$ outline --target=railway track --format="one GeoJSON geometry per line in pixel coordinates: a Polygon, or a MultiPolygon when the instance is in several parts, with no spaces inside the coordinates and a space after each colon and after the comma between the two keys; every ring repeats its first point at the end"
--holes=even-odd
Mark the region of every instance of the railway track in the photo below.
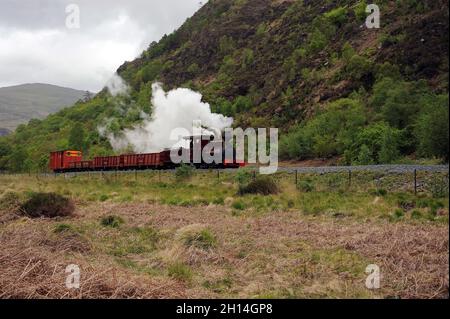
{"type": "MultiPolygon", "coordinates": [[[[343,172],[365,172],[363,171],[372,172],[397,173],[412,173],[415,171],[419,172],[440,173],[449,172],[449,165],[368,165],[366,166],[334,166],[312,167],[279,167],[277,172],[294,173],[297,171],[299,173],[314,173],[319,174],[343,172]]],[[[122,174],[134,174],[137,172],[133,170],[125,171],[113,171],[74,172],[57,174],[60,175],[72,176],[77,175],[102,174],[106,175],[119,173],[122,174]]],[[[233,172],[239,170],[234,168],[227,169],[220,169],[221,172],[233,172]]],[[[43,173],[37,175],[44,176],[55,176],[55,173],[43,173]]],[[[158,172],[154,170],[141,170],[136,173],[151,172],[158,172]]],[[[195,171],[204,172],[208,172],[212,169],[198,169],[195,171]]],[[[169,169],[168,170],[164,170],[161,172],[175,172],[175,169],[169,169]]],[[[257,167],[248,166],[249,169],[257,169],[257,167]]],[[[4,171],[3,174],[7,174],[4,171]]]]}

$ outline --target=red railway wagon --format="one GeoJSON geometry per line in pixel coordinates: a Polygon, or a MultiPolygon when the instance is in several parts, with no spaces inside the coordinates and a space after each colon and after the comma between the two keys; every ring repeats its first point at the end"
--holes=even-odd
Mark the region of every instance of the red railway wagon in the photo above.
{"type": "Polygon", "coordinates": [[[105,156],[101,157],[95,157],[93,160],[93,168],[96,169],[110,170],[119,168],[120,162],[120,157],[118,156],[105,156]]]}
{"type": "Polygon", "coordinates": [[[170,151],[164,151],[159,153],[139,154],[129,154],[117,156],[96,157],[92,162],[92,168],[99,170],[134,169],[161,168],[170,168],[172,164],[170,157],[170,151]]]}
{"type": "Polygon", "coordinates": [[[57,172],[70,169],[70,165],[73,163],[77,163],[81,161],[82,161],[82,152],[80,151],[58,151],[56,152],[51,152],[50,155],[50,163],[49,165],[51,170],[57,172]]]}
{"type": "Polygon", "coordinates": [[[170,152],[164,151],[159,153],[137,154],[129,154],[120,156],[120,167],[132,169],[165,167],[170,166],[171,162],[170,157],[170,152]]]}

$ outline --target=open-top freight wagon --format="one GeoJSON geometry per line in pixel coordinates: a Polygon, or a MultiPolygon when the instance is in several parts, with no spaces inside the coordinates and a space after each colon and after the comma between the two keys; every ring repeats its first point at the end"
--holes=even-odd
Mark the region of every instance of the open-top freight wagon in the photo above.
{"type": "MultiPolygon", "coordinates": [[[[127,154],[115,156],[110,156],[96,157],[91,160],[83,160],[82,151],[65,150],[65,151],[50,152],[50,169],[56,173],[69,172],[95,171],[128,170],[163,169],[171,169],[180,165],[172,162],[170,155],[171,151],[167,150],[158,153],[138,154],[127,154]]],[[[199,168],[237,168],[245,165],[245,163],[237,161],[234,155],[233,161],[225,161],[225,153],[222,149],[222,163],[216,163],[208,164],[203,161],[194,165],[199,168]]],[[[191,162],[193,162],[192,148],[193,142],[191,137],[191,146],[189,150],[191,162]]],[[[202,140],[201,145],[202,152],[206,144],[202,140]]]]}

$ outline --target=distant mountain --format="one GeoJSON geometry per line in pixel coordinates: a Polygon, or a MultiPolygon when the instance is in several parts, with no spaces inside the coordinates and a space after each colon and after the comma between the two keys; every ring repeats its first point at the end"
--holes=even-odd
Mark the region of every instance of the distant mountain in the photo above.
{"type": "Polygon", "coordinates": [[[65,107],[71,106],[80,99],[82,99],[86,92],[78,90],[46,84],[25,84],[15,86],[0,88],[0,136],[5,135],[9,131],[13,131],[18,125],[26,123],[31,119],[42,119],[50,114],[58,111],[65,107]]]}
{"type": "Polygon", "coordinates": [[[9,134],[11,131],[7,129],[1,128],[0,129],[0,136],[4,136],[9,134]]]}

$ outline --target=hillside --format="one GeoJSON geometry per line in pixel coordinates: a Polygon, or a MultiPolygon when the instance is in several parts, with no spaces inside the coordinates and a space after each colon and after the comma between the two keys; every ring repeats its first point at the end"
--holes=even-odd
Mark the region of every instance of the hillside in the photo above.
{"type": "Polygon", "coordinates": [[[117,71],[132,88],[129,96],[112,97],[104,90],[88,103],[80,103],[41,122],[31,124],[0,142],[0,164],[15,170],[46,167],[47,152],[59,148],[74,147],[83,148],[90,156],[113,153],[109,141],[97,133],[100,125],[109,133],[119,135],[121,130],[139,123],[141,110],[151,114],[151,85],[156,81],[162,82],[166,89],[185,87],[201,92],[214,111],[235,118],[235,125],[246,127],[278,127],[281,131],[280,155],[283,159],[338,158],[344,164],[390,163],[413,158],[437,158],[448,161],[448,1],[378,1],[382,15],[381,29],[368,29],[364,26],[366,2],[353,0],[327,1],[211,0],[175,32],[150,45],[137,60],[124,63],[117,71]],[[26,163],[17,164],[15,159],[28,158],[26,163]],[[24,145],[19,150],[11,145],[24,145]]]}
{"type": "Polygon", "coordinates": [[[59,111],[64,107],[71,106],[84,96],[85,92],[77,90],[46,84],[25,84],[22,85],[0,88],[0,135],[7,130],[14,130],[20,124],[26,123],[31,119],[42,119],[52,113],[59,111]]]}

